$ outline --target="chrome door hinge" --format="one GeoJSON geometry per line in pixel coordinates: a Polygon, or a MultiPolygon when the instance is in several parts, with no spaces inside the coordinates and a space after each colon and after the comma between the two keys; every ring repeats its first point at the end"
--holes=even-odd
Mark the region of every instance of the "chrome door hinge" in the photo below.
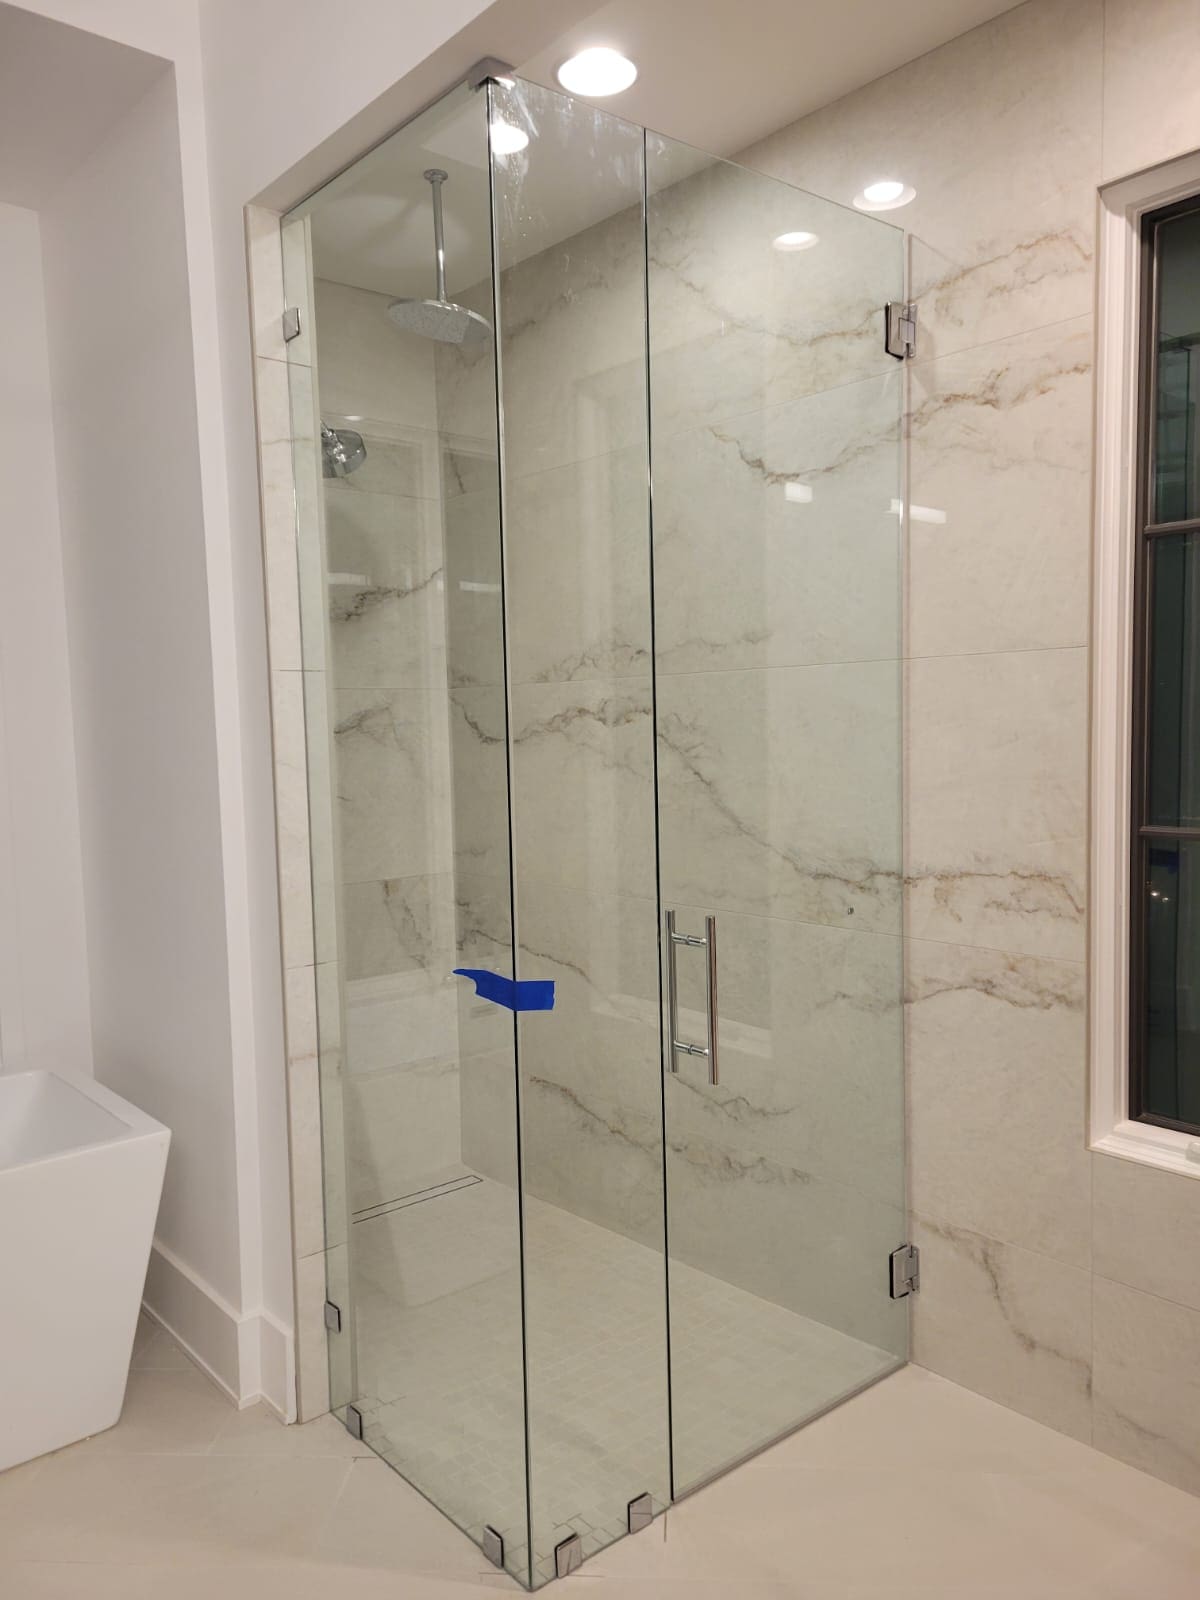
{"type": "Polygon", "coordinates": [[[338,1333],[342,1332],[342,1316],[340,1308],[334,1303],[328,1300],[324,1304],[324,1325],[329,1332],[338,1333]]]}
{"type": "Polygon", "coordinates": [[[355,1405],[347,1404],[345,1408],[345,1414],[344,1425],[353,1438],[363,1440],[364,1420],[361,1412],[355,1405]]]}
{"type": "Polygon", "coordinates": [[[908,1243],[894,1251],[889,1258],[890,1276],[890,1295],[892,1299],[900,1299],[920,1289],[920,1253],[918,1247],[908,1243]]]}
{"type": "Polygon", "coordinates": [[[504,1542],[503,1537],[492,1525],[485,1525],[483,1529],[482,1546],[483,1553],[492,1565],[502,1569],[504,1565],[504,1542]]]}
{"type": "Polygon", "coordinates": [[[627,1507],[627,1530],[631,1534],[641,1531],[652,1523],[654,1515],[652,1495],[647,1491],[630,1500],[627,1507]]]}
{"type": "Polygon", "coordinates": [[[290,306],[285,308],[282,318],[282,328],[284,343],[289,342],[298,337],[301,331],[300,311],[298,307],[290,306]]]}
{"type": "Polygon", "coordinates": [[[561,1578],[568,1576],[582,1565],[583,1557],[581,1535],[574,1533],[554,1546],[555,1576],[561,1578]]]}
{"type": "Polygon", "coordinates": [[[915,355],[918,312],[917,304],[910,302],[888,302],[885,308],[885,348],[887,353],[900,360],[910,358],[915,355]]]}

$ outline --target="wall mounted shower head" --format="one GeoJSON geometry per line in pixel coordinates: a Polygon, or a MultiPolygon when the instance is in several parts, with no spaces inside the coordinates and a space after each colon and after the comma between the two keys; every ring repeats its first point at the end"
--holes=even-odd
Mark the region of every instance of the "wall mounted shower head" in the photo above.
{"type": "Polygon", "coordinates": [[[322,421],[321,429],[322,467],[323,475],[328,478],[346,477],[365,461],[367,453],[362,435],[351,429],[334,429],[322,421]]]}
{"type": "Polygon", "coordinates": [[[441,169],[427,169],[422,176],[431,184],[435,247],[435,297],[431,299],[404,298],[393,301],[388,308],[388,315],[398,327],[419,336],[453,344],[481,342],[491,336],[492,328],[483,315],[446,299],[444,231],[441,190],[449,175],[441,169]]]}

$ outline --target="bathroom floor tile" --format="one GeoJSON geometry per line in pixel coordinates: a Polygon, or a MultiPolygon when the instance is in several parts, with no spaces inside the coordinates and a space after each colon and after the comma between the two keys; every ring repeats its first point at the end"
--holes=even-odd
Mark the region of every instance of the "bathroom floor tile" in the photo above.
{"type": "Polygon", "coordinates": [[[208,1451],[228,1421],[232,1407],[229,1398],[189,1362],[180,1370],[131,1370],[119,1425],[69,1447],[73,1457],[91,1454],[201,1454],[208,1451]]]}
{"type": "Polygon", "coordinates": [[[310,1557],[322,1519],[342,1489],[350,1463],[330,1460],[242,1460],[191,1455],[141,1454],[94,1455],[70,1450],[51,1460],[11,1507],[0,1500],[0,1559],[17,1562],[47,1559],[82,1563],[176,1563],[183,1568],[310,1557]]]}
{"type": "MultiPolygon", "coordinates": [[[[919,1368],[901,1370],[672,1508],[641,1535],[610,1545],[579,1574],[597,1600],[1005,1600],[1196,1600],[1200,1592],[1200,1500],[919,1368]]],[[[0,1474],[0,1596],[17,1600],[314,1600],[469,1600],[521,1591],[436,1509],[329,1417],[285,1430],[261,1405],[239,1413],[188,1363],[176,1369],[160,1344],[160,1367],[135,1373],[125,1417],[105,1436],[0,1474]]]]}
{"type": "Polygon", "coordinates": [[[186,1354],[164,1329],[146,1314],[142,1313],[139,1317],[135,1338],[131,1366],[132,1370],[188,1371],[192,1369],[192,1364],[186,1354]]]}
{"type": "Polygon", "coordinates": [[[213,1456],[259,1456],[296,1459],[313,1458],[347,1460],[374,1455],[369,1446],[351,1436],[341,1422],[329,1415],[319,1417],[302,1426],[284,1427],[266,1406],[260,1404],[240,1411],[224,1406],[225,1418],[209,1450],[213,1456]]]}

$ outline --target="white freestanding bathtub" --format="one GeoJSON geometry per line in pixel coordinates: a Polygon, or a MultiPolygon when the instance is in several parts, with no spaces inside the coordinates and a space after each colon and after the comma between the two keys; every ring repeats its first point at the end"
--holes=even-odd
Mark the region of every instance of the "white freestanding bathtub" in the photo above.
{"type": "Polygon", "coordinates": [[[92,1080],[35,1071],[0,1076],[0,1470],[113,1426],[120,1416],[169,1145],[170,1131],[92,1080]]]}

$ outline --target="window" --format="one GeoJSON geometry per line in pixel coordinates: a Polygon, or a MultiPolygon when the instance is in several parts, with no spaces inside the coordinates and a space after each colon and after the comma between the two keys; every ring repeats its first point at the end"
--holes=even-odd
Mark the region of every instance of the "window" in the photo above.
{"type": "Polygon", "coordinates": [[[1191,1134],[1200,1133],[1200,194],[1142,215],[1139,332],[1140,396],[1138,408],[1133,613],[1129,923],[1129,1118],[1191,1134]]]}

